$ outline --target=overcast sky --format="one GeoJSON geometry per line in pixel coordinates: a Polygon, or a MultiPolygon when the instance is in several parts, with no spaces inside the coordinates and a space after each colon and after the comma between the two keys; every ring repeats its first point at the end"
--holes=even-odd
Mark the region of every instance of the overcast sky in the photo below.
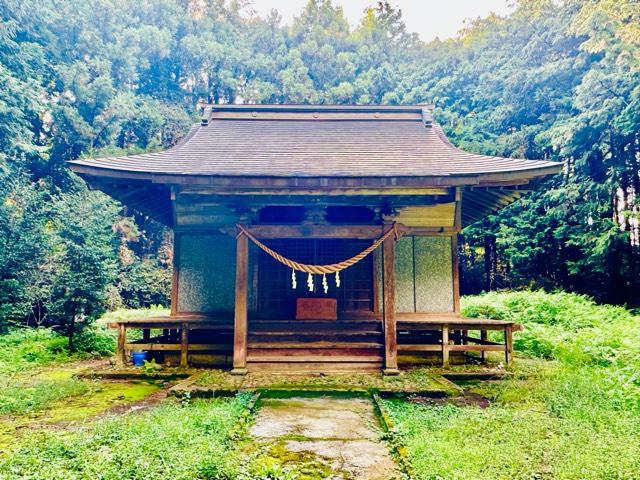
{"type": "MultiPolygon", "coordinates": [[[[463,26],[466,19],[487,16],[492,12],[502,15],[509,13],[512,9],[507,5],[513,2],[506,0],[391,0],[391,5],[401,9],[409,31],[418,33],[423,40],[430,41],[437,37],[444,39],[454,37],[463,26]]],[[[308,0],[253,0],[255,10],[262,16],[274,8],[278,10],[282,16],[285,23],[290,23],[294,16],[298,15],[308,0]]],[[[357,25],[366,7],[376,3],[376,0],[334,0],[333,3],[343,7],[345,14],[352,25],[357,25]]]]}

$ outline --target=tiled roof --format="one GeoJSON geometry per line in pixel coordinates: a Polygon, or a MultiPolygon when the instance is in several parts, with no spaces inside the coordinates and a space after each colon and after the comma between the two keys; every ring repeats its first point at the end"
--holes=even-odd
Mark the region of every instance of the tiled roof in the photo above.
{"type": "Polygon", "coordinates": [[[201,125],[194,126],[185,139],[173,148],[162,152],[127,156],[74,160],[71,165],[89,167],[97,173],[101,170],[149,174],[212,176],[331,177],[470,176],[509,172],[513,173],[540,170],[555,173],[560,169],[557,162],[496,157],[472,154],[458,149],[449,142],[439,125],[431,120],[430,109],[424,106],[402,107],[367,106],[363,107],[325,106],[285,106],[227,105],[207,108],[201,125]]]}

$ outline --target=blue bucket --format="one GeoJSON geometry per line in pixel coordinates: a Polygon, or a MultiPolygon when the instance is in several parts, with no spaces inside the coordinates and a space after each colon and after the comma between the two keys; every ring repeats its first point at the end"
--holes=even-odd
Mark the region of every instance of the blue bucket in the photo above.
{"type": "Polygon", "coordinates": [[[146,356],[147,352],[145,351],[133,351],[131,355],[132,362],[134,366],[143,366],[146,359],[146,356]]]}

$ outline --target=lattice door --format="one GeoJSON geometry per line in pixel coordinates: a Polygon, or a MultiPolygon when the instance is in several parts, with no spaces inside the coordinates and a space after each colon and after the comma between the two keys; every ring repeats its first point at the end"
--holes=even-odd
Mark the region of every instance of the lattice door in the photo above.
{"type": "MultiPolygon", "coordinates": [[[[373,255],[368,256],[357,264],[341,272],[341,287],[336,287],[334,275],[327,275],[329,290],[326,295],[322,289],[322,275],[314,275],[314,291],[309,291],[307,284],[307,275],[297,271],[297,289],[292,289],[291,270],[275,260],[260,250],[258,264],[258,316],[262,318],[274,318],[291,319],[295,317],[295,309],[296,297],[328,297],[337,299],[339,315],[349,311],[370,312],[373,308],[373,255]]],[[[358,253],[371,244],[365,240],[323,239],[277,239],[264,242],[278,252],[290,258],[303,263],[318,264],[326,264],[337,263],[358,253]]]]}

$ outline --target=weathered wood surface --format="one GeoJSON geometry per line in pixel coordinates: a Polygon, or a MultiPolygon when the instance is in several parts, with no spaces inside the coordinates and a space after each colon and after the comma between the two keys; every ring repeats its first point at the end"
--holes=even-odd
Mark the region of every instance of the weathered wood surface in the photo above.
{"type": "Polygon", "coordinates": [[[235,292],[234,338],[233,368],[238,373],[243,373],[246,369],[248,330],[248,259],[249,255],[248,246],[248,239],[246,235],[238,235],[237,240],[236,265],[235,292]]]}
{"type": "Polygon", "coordinates": [[[122,323],[118,325],[118,338],[117,342],[116,363],[119,365],[124,365],[126,362],[126,352],[125,348],[126,340],[126,326],[122,323]]]}
{"type": "MultiPolygon", "coordinates": [[[[248,320],[245,365],[248,370],[299,371],[321,371],[320,365],[325,364],[329,372],[337,365],[344,371],[350,364],[355,372],[364,363],[368,369],[376,365],[378,369],[386,367],[386,346],[382,320],[357,318],[351,321],[341,320],[334,321],[256,320],[248,320]]],[[[520,326],[509,322],[494,320],[460,318],[450,314],[396,314],[396,363],[399,355],[404,357],[411,356],[411,364],[431,362],[434,354],[441,355],[445,363],[455,354],[475,352],[484,360],[486,352],[504,352],[506,362],[512,361],[512,332],[520,326]],[[491,330],[504,331],[505,343],[489,341],[486,334],[491,330]],[[480,332],[478,336],[469,332],[480,332]]],[[[167,324],[167,317],[137,322],[123,321],[118,324],[119,332],[128,328],[155,328],[168,325],[165,336],[126,343],[126,336],[119,337],[117,358],[126,361],[125,352],[139,350],[166,352],[178,352],[180,361],[184,363],[185,353],[188,361],[195,354],[231,354],[234,350],[234,335],[233,326],[228,319],[225,323],[202,316],[191,315],[167,324]],[[189,327],[186,350],[183,345],[184,338],[178,333],[186,323],[189,327]]]]}
{"type": "Polygon", "coordinates": [[[384,362],[385,372],[392,374],[396,372],[398,368],[397,359],[396,312],[395,291],[396,291],[395,272],[395,246],[396,240],[392,235],[383,242],[383,314],[385,351],[384,362]]]}
{"type": "Polygon", "coordinates": [[[182,326],[181,331],[180,365],[185,368],[188,364],[188,358],[189,328],[189,324],[185,322],[182,326]]]}

